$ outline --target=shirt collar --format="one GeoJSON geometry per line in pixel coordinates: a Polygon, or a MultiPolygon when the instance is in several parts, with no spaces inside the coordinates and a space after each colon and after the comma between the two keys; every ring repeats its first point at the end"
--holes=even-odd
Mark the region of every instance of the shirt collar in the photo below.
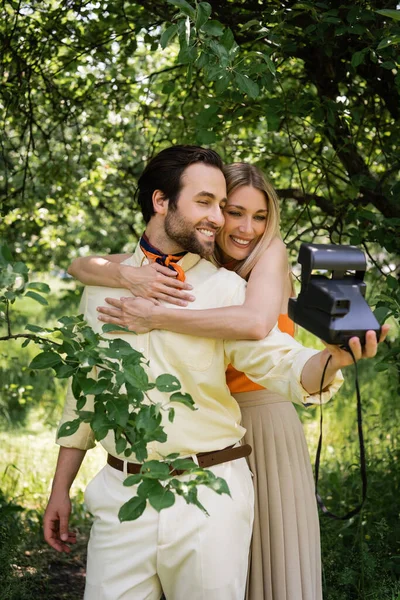
{"type": "MultiPolygon", "coordinates": [[[[138,244],[132,256],[126,261],[124,261],[124,264],[129,264],[136,267],[144,265],[151,263],[146,256],[145,256],[140,247],[140,244],[138,244]]],[[[178,263],[183,269],[186,272],[195,266],[201,259],[199,255],[188,252],[178,263]]]]}

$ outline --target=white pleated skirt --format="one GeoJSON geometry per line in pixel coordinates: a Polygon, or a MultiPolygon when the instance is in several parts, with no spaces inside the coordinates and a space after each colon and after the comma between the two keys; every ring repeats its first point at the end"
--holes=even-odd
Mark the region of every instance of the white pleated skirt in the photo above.
{"type": "Polygon", "coordinates": [[[293,405],[282,397],[266,390],[234,394],[242,413],[242,424],[246,429],[245,442],[252,446],[253,451],[249,458],[249,465],[254,476],[255,496],[255,515],[246,600],[322,600],[320,538],[318,516],[310,458],[301,422],[293,405]]]}

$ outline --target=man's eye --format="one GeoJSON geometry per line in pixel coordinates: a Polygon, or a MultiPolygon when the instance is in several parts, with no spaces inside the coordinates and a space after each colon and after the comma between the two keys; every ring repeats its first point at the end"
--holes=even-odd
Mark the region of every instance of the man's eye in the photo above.
{"type": "Polygon", "coordinates": [[[209,201],[205,200],[201,200],[197,202],[200,204],[207,205],[209,204],[209,201]]]}

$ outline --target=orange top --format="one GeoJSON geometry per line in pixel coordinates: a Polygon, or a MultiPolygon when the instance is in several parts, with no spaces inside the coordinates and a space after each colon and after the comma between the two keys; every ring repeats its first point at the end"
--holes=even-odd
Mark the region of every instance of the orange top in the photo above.
{"type": "MultiPolygon", "coordinates": [[[[231,366],[233,365],[228,365],[226,372],[226,379],[229,389],[232,394],[241,392],[245,392],[266,389],[252,381],[243,373],[238,371],[231,366]]],[[[282,332],[287,333],[293,337],[294,335],[294,322],[289,318],[287,314],[281,314],[278,319],[278,327],[282,332]]]]}

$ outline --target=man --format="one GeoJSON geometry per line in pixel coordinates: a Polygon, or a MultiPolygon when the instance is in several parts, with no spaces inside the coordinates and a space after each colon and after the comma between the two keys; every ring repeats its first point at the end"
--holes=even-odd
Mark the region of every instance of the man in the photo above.
{"type": "MultiPolygon", "coordinates": [[[[125,474],[140,469],[139,465],[129,464],[116,452],[113,436],[108,436],[101,442],[109,454],[108,463],[90,483],[86,492],[86,501],[95,518],[89,543],[85,599],[90,600],[160,599],[163,590],[168,600],[239,600],[244,598],[248,555],[253,515],[253,491],[250,473],[239,444],[244,432],[240,424],[240,410],[225,385],[225,370],[228,362],[255,381],[294,400],[306,401],[309,395],[318,391],[327,353],[305,349],[291,338],[275,329],[262,341],[228,341],[199,338],[163,331],[120,335],[149,359],[149,376],[154,380],[160,373],[171,373],[181,381],[183,391],[193,395],[198,411],[192,412],[177,404],[174,423],[164,422],[168,440],[162,444],[154,442],[148,445],[149,459],[159,459],[172,452],[198,460],[199,453],[209,453],[214,462],[213,472],[227,481],[233,498],[218,495],[207,489],[200,489],[199,499],[209,512],[209,518],[179,497],[174,505],[158,514],[150,505],[136,522],[118,523],[118,509],[135,491],[122,485],[125,474]]],[[[217,269],[209,262],[200,258],[209,256],[214,248],[215,236],[224,221],[222,213],[226,192],[221,160],[215,152],[196,147],[176,146],[163,151],[150,162],[139,180],[139,202],[147,225],[145,235],[132,257],[126,263],[136,267],[155,259],[174,267],[193,287],[196,297],[193,308],[209,308],[243,303],[246,283],[234,273],[217,269]]],[[[93,435],[88,425],[83,424],[73,436],[57,439],[61,447],[51,495],[44,519],[45,538],[51,546],[60,551],[68,551],[75,538],[68,530],[70,508],[69,489],[78,471],[86,451],[94,445],[93,435]]],[[[103,303],[106,296],[120,297],[126,290],[87,287],[83,299],[86,319],[95,330],[101,331],[95,308],[103,303]]],[[[347,353],[336,348],[326,372],[325,385],[331,388],[323,392],[328,396],[338,388],[342,380],[336,369],[350,363],[347,353]]],[[[70,393],[66,401],[62,422],[75,419],[76,402],[70,393]]],[[[369,332],[364,354],[369,357],[375,354],[377,344],[374,332],[369,332]]],[[[359,340],[350,343],[357,359],[362,355],[359,340]]],[[[154,400],[162,401],[162,395],[154,389],[154,400]]]]}

